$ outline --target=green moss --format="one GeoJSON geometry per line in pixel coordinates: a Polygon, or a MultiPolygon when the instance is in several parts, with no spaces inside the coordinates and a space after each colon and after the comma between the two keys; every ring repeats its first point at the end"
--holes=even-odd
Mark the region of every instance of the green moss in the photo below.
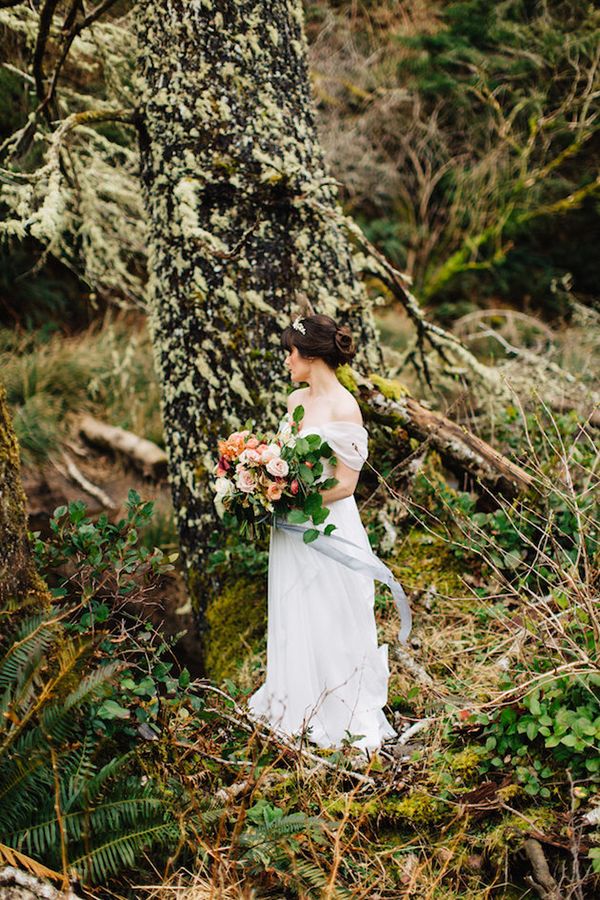
{"type": "Polygon", "coordinates": [[[433,585],[439,593],[449,596],[455,596],[464,593],[462,578],[464,574],[464,564],[453,555],[447,542],[415,526],[399,543],[398,550],[386,560],[406,589],[426,589],[433,585]]]}
{"type": "Polygon", "coordinates": [[[211,678],[218,681],[233,674],[238,664],[247,655],[249,650],[264,634],[266,625],[266,585],[262,579],[240,578],[225,586],[218,597],[211,601],[206,610],[205,619],[208,630],[204,642],[206,675],[211,678]]]}
{"type": "Polygon", "coordinates": [[[478,771],[478,767],[481,760],[481,755],[475,747],[468,746],[456,753],[449,754],[447,759],[448,767],[451,771],[464,777],[476,774],[478,771]]]}
{"type": "Polygon", "coordinates": [[[510,814],[504,817],[500,823],[489,830],[484,839],[484,848],[490,860],[499,866],[503,865],[507,854],[514,852],[518,849],[529,834],[537,828],[542,833],[548,833],[557,824],[558,816],[556,812],[546,807],[532,807],[522,811],[521,815],[510,814]]]}
{"type": "Polygon", "coordinates": [[[415,789],[407,796],[401,798],[393,797],[386,798],[381,805],[381,812],[386,818],[397,821],[421,825],[427,825],[437,823],[446,816],[448,809],[445,805],[422,789],[415,789]]]}
{"type": "Polygon", "coordinates": [[[388,379],[373,373],[369,373],[369,377],[372,382],[387,399],[398,400],[405,396],[409,396],[410,392],[401,382],[395,379],[388,379]]]}
{"type": "Polygon", "coordinates": [[[359,393],[358,387],[354,379],[351,368],[348,363],[340,366],[336,370],[336,376],[341,384],[354,395],[358,395],[359,393]]]}
{"type": "Polygon", "coordinates": [[[376,798],[372,798],[366,801],[357,799],[353,800],[348,805],[345,795],[342,794],[337,796],[334,800],[326,804],[327,813],[333,816],[339,815],[340,816],[347,815],[352,819],[374,819],[381,811],[381,802],[376,798]]]}
{"type": "Polygon", "coordinates": [[[351,819],[385,820],[396,823],[404,823],[414,825],[427,825],[437,823],[445,817],[448,811],[446,806],[424,790],[416,789],[406,796],[388,796],[382,799],[377,797],[366,800],[353,800],[348,806],[344,796],[339,796],[327,805],[327,812],[332,815],[349,815],[351,819]]]}

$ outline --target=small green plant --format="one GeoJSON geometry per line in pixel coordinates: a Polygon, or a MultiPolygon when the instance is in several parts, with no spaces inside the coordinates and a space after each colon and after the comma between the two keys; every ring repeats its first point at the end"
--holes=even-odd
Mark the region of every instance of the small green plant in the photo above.
{"type": "Polygon", "coordinates": [[[480,766],[481,773],[507,768],[513,768],[528,794],[550,798],[550,789],[541,783],[554,776],[556,767],[568,767],[574,777],[600,780],[600,675],[589,674],[554,679],[526,694],[520,703],[495,710],[490,714],[474,714],[470,720],[483,725],[484,753],[480,766]]]}
{"type": "Polygon", "coordinates": [[[126,598],[133,599],[146,593],[160,575],[173,570],[173,562],[177,559],[178,553],[165,554],[158,548],[151,549],[139,543],[139,533],[151,520],[154,505],[152,501],[143,502],[137,492],[131,488],[126,505],[127,516],[112,524],[104,512],[95,523],[86,514],[86,504],[80,500],[55,508],[49,523],[51,535],[47,540],[41,540],[39,531],[32,534],[34,555],[39,569],[46,573],[53,573],[53,580],[58,582],[51,590],[54,598],[80,599],[89,603],[94,599],[98,605],[90,607],[90,614],[95,608],[100,616],[106,616],[104,603],[115,603],[126,598]]]}
{"type": "Polygon", "coordinates": [[[317,816],[308,816],[301,811],[288,814],[265,799],[261,799],[245,812],[248,824],[239,837],[239,846],[242,851],[242,859],[246,868],[259,872],[273,866],[284,871],[288,868],[290,856],[300,850],[302,840],[309,836],[315,844],[323,841],[324,822],[317,816]]]}
{"type": "Polygon", "coordinates": [[[237,523],[234,515],[225,510],[223,517],[223,531],[214,530],[208,542],[209,547],[216,548],[208,555],[207,570],[211,573],[221,574],[231,577],[261,576],[266,574],[268,567],[268,551],[265,538],[260,539],[255,542],[249,542],[243,535],[237,523]]]}

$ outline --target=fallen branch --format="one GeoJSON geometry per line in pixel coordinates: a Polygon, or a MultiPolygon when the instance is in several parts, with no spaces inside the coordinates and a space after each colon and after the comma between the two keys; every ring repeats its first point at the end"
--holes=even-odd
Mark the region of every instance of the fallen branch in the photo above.
{"type": "Polygon", "coordinates": [[[396,643],[393,647],[392,654],[395,660],[419,683],[428,687],[432,687],[436,684],[433,679],[429,674],[411,655],[408,651],[404,649],[401,645],[396,643]]]}
{"type": "Polygon", "coordinates": [[[361,394],[361,398],[372,418],[392,426],[401,426],[409,435],[423,442],[428,441],[450,468],[459,468],[484,485],[490,490],[511,497],[533,486],[535,480],[527,472],[504,456],[483,440],[440,413],[428,409],[408,394],[399,398],[388,398],[367,378],[352,369],[352,374],[361,394]]]}
{"type": "Polygon", "coordinates": [[[434,717],[429,717],[418,721],[412,725],[404,732],[400,736],[398,740],[394,742],[394,746],[402,746],[409,742],[414,736],[430,726],[435,721],[436,721],[434,717]]]}
{"type": "Polygon", "coordinates": [[[146,476],[158,480],[166,475],[167,467],[167,456],[165,451],[149,440],[140,437],[124,429],[106,424],[89,415],[84,415],[80,421],[79,432],[89,443],[125,455],[146,476]]]}
{"type": "Polygon", "coordinates": [[[530,838],[524,842],[523,848],[532,866],[534,876],[526,875],[525,880],[536,893],[544,900],[563,900],[562,895],[555,880],[551,874],[541,845],[537,840],[530,838]]]}

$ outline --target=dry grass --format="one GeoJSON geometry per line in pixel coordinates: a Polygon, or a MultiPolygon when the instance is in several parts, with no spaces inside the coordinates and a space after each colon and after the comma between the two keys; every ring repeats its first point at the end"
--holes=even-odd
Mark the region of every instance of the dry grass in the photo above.
{"type": "Polygon", "coordinates": [[[162,426],[160,416],[158,384],[153,369],[152,348],[144,319],[109,310],[104,320],[69,338],[57,333],[48,337],[43,334],[0,332],[0,367],[24,461],[31,463],[42,463],[67,436],[75,418],[82,412],[91,412],[114,425],[118,425],[162,444],[162,426]]]}

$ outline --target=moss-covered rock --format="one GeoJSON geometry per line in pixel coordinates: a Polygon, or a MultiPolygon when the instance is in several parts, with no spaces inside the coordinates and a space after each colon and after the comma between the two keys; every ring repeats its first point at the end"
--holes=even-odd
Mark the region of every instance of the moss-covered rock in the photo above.
{"type": "Polygon", "coordinates": [[[538,806],[524,809],[521,814],[511,814],[504,816],[500,822],[489,830],[484,839],[484,850],[490,861],[498,867],[504,866],[507,854],[512,853],[519,849],[529,834],[537,829],[540,833],[548,833],[556,825],[558,818],[557,812],[542,806],[538,806]]]}
{"type": "Polygon", "coordinates": [[[467,778],[476,774],[481,760],[481,753],[476,747],[468,746],[458,752],[447,754],[447,762],[449,770],[463,778],[467,778]]]}
{"type": "Polygon", "coordinates": [[[357,799],[353,800],[348,804],[345,795],[340,795],[327,805],[327,812],[331,815],[346,815],[353,819],[368,820],[379,820],[408,825],[425,825],[437,823],[447,815],[448,807],[426,791],[422,789],[416,789],[406,796],[389,795],[383,798],[377,797],[372,797],[366,800],[357,799]]]}
{"type": "Polygon", "coordinates": [[[381,805],[381,812],[386,818],[396,822],[415,825],[432,825],[438,823],[447,816],[449,811],[447,805],[421,788],[417,788],[406,796],[400,798],[394,797],[386,798],[381,805]]]}

